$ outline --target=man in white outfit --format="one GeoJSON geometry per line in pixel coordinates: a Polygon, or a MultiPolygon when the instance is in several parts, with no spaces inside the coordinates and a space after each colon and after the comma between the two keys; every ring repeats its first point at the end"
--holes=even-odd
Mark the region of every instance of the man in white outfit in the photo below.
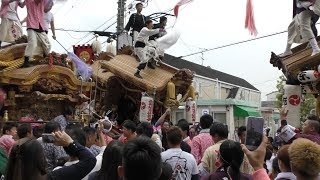
{"type": "Polygon", "coordinates": [[[313,56],[319,53],[320,53],[320,49],[318,45],[315,37],[312,30],[311,25],[311,19],[314,13],[318,15],[320,14],[320,0],[306,0],[308,1],[297,0],[295,5],[299,8],[304,8],[305,10],[296,15],[295,16],[293,20],[290,24],[288,28],[288,37],[286,51],[279,56],[282,57],[288,56],[292,54],[291,47],[293,43],[304,43],[308,41],[312,49],[312,53],[311,56],[313,56]]]}
{"type": "Polygon", "coordinates": [[[21,8],[24,7],[24,3],[23,5],[19,0],[2,0],[1,2],[0,15],[1,20],[0,29],[0,48],[2,42],[7,42],[12,43],[23,35],[22,28],[17,12],[17,7],[20,6],[21,8]]]}
{"type": "Polygon", "coordinates": [[[145,24],[147,26],[143,28],[142,28],[138,36],[134,46],[134,51],[140,60],[140,63],[135,74],[134,75],[139,78],[142,78],[140,74],[141,69],[142,70],[148,65],[149,68],[154,69],[156,68],[150,63],[147,62],[153,58],[155,58],[159,55],[157,55],[155,47],[151,46],[153,45],[149,43],[149,37],[151,36],[159,33],[159,29],[153,29],[153,24],[152,20],[147,20],[145,24]]]}

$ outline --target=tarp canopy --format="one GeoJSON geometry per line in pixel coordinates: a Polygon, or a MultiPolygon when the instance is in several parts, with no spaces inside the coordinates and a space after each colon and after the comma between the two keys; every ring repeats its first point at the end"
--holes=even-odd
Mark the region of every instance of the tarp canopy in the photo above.
{"type": "Polygon", "coordinates": [[[261,117],[261,113],[258,110],[258,109],[251,107],[242,106],[238,105],[235,105],[234,108],[234,116],[239,117],[249,117],[247,116],[261,117]]]}

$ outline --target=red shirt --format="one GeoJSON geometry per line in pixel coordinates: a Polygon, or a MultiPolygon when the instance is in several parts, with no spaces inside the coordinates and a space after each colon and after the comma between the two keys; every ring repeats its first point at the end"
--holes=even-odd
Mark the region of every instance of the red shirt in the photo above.
{"type": "Polygon", "coordinates": [[[214,143],[210,134],[208,133],[200,133],[199,135],[195,136],[192,140],[191,153],[195,158],[198,165],[200,163],[204,153],[207,148],[214,144],[214,143]]]}

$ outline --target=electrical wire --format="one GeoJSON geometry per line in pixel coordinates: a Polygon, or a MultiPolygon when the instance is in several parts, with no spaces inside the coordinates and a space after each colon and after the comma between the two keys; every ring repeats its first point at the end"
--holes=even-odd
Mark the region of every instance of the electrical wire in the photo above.
{"type": "Polygon", "coordinates": [[[188,54],[173,58],[172,60],[182,58],[191,56],[196,55],[201,53],[205,53],[211,51],[219,49],[223,49],[224,48],[233,46],[249,42],[270,37],[281,34],[288,32],[286,31],[282,31],[280,32],[275,33],[271,34],[270,34],[255,38],[242,41],[239,41],[237,42],[224,45],[215,47],[214,48],[210,48],[200,51],[193,53],[188,54]]]}

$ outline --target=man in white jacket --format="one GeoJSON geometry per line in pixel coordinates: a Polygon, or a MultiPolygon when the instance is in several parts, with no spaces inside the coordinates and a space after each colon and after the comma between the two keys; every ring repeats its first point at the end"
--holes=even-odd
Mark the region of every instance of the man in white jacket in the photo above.
{"type": "Polygon", "coordinates": [[[144,69],[148,63],[148,66],[148,67],[152,69],[156,69],[155,68],[150,62],[149,64],[148,61],[158,56],[156,52],[156,48],[152,46],[153,45],[149,43],[149,37],[151,36],[159,33],[159,29],[153,29],[153,24],[152,20],[147,20],[145,23],[146,27],[142,28],[138,36],[134,46],[134,51],[140,60],[140,63],[135,74],[134,75],[139,78],[142,78],[141,74],[140,76],[140,71],[144,69]]]}

